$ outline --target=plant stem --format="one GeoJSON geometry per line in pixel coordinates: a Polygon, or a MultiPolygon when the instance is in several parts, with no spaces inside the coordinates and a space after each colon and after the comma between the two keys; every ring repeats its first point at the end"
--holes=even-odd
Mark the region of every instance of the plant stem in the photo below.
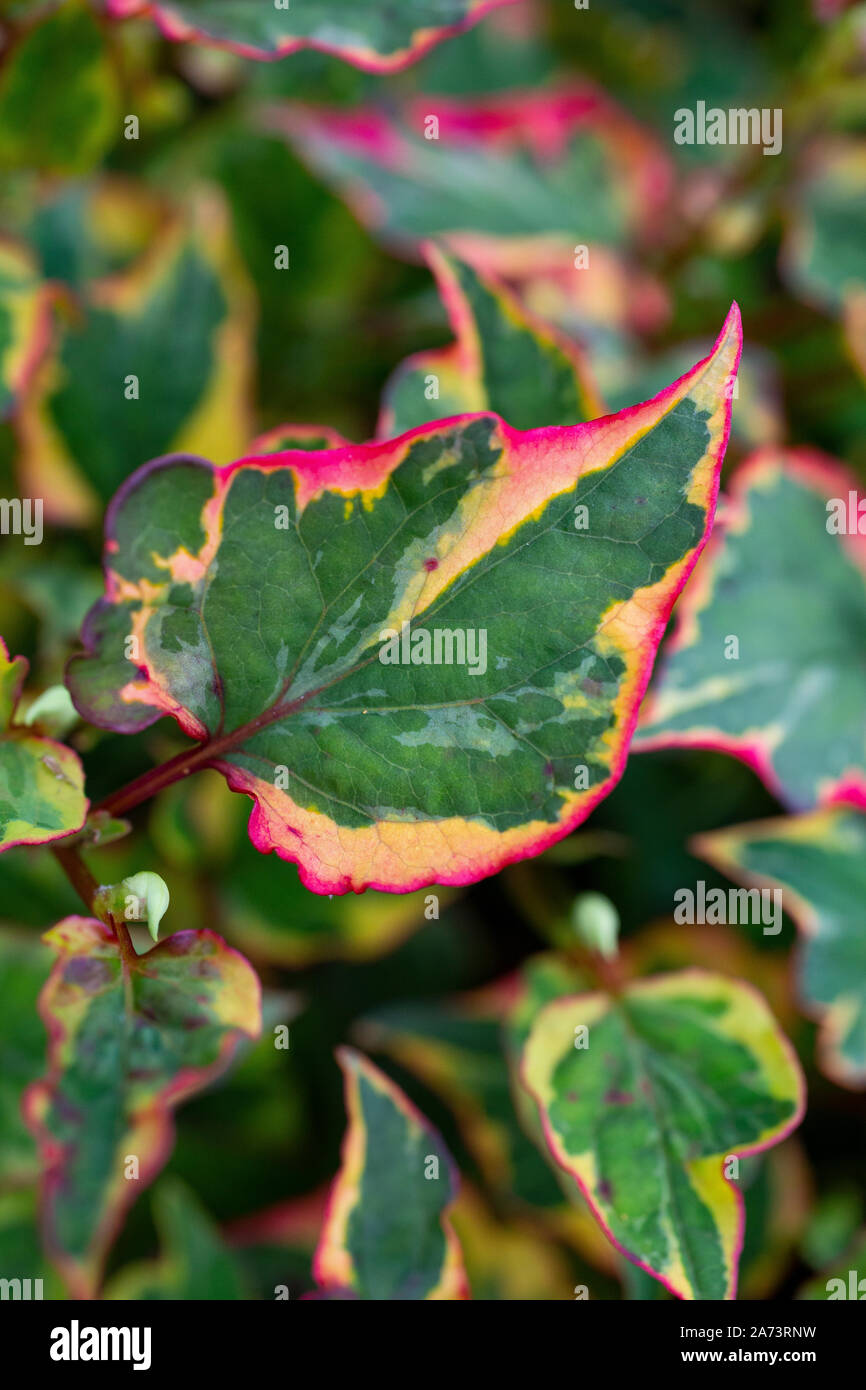
{"type": "MultiPolygon", "coordinates": [[[[65,846],[59,844],[52,846],[52,852],[89,912],[94,913],[94,900],[99,888],[98,883],[81,857],[78,846],[65,846]]],[[[122,959],[127,967],[138,959],[126,923],[109,915],[108,923],[115,934],[122,959]]]]}
{"type": "Polygon", "coordinates": [[[89,911],[93,911],[93,903],[99,885],[81,858],[78,848],[72,846],[66,847],[59,844],[52,846],[52,852],[64,871],[70,882],[89,911]]]}
{"type": "Polygon", "coordinates": [[[207,763],[214,755],[214,743],[207,743],[183,751],[165,762],[149,770],[125,786],[107,796],[94,809],[114,816],[122,815],[207,763]]]}

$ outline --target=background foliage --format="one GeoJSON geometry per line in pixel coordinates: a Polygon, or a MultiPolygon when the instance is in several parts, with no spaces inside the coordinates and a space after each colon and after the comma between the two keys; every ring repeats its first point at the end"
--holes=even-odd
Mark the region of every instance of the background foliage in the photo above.
{"type": "MultiPolygon", "coordinates": [[[[447,350],[455,335],[420,242],[450,233],[450,250],[504,277],[525,312],[545,319],[573,345],[560,361],[564,422],[643,401],[706,354],[734,297],[743,309],[745,348],[722,486],[750,453],[765,450],[763,468],[803,445],[833,457],[832,480],[866,478],[866,7],[769,0],[610,0],[581,13],[564,0],[504,5],[396,72],[376,73],[310,49],[267,63],[207,43],[170,41],[145,13],[122,21],[99,4],[5,2],[0,94],[0,493],[45,498],[45,541],[32,549],[11,535],[0,544],[0,625],[9,653],[29,660],[28,696],[60,682],[85,613],[99,594],[103,510],[121,482],[150,457],[185,449],[224,463],[246,454],[253,438],[288,424],[313,424],[361,442],[399,418],[408,356],[447,350]],[[673,110],[696,103],[783,109],[783,151],[673,144],[673,110]],[[575,91],[588,111],[553,161],[532,145],[575,91]],[[465,133],[479,101],[519,131],[508,151],[465,133]],[[125,400],[118,371],[148,380],[147,400],[125,400]],[[417,121],[438,112],[444,139],[424,146],[417,121]],[[574,242],[590,244],[585,284],[572,273],[574,242]]],[[[240,1037],[231,1070],[183,1106],[162,1178],[131,1207],[108,1254],[105,1298],[272,1298],[274,1287],[338,1297],[340,1258],[329,1246],[312,1265],[347,1120],[335,1047],[352,1045],[340,1063],[378,1121],[421,1142],[388,1077],[440,1132],[462,1178],[444,1237],[438,1211],[418,1213],[422,1285],[400,1285],[355,1247],[361,1297],[461,1296],[448,1252],[459,1241],[473,1298],[571,1299],[578,1284],[598,1298],[668,1298],[663,1285],[620,1256],[536,1147],[538,1118],[508,1071],[542,1003],[593,987],[573,923],[577,894],[603,893],[619,913],[624,959],[635,976],[699,966],[758,987],[806,1069],[809,1105],[797,1133],[741,1164],[746,1214],[740,1297],[826,1297],[824,1271],[863,1267],[866,1178],[862,816],[857,809],[809,814],[841,767],[864,766],[866,604],[861,565],[798,530],[797,470],[784,471],[778,498],[739,542],[745,576],[776,546],[781,558],[762,586],[722,575],[720,629],[781,642],[795,670],[816,630],[828,639],[830,688],[784,778],[728,754],[740,726],[715,710],[716,748],[659,746],[651,734],[589,823],[546,853],[468,888],[439,888],[439,919],[425,918],[425,893],[314,896],[292,865],[257,853],[246,836],[247,803],[209,771],[170,788],[131,815],[132,833],[88,854],[96,878],[113,884],[146,865],[167,878],[172,900],[160,933],[215,931],[245,954],[262,980],[264,1031],[258,1043],[240,1037]],[[778,937],[748,927],[678,926],[671,920],[676,890],[704,878],[709,887],[780,882],[799,896],[778,937]],[[778,838],[761,831],[719,832],[779,817],[778,838]],[[852,991],[859,1001],[854,1023],[831,1012],[852,991]],[[290,1024],[290,1048],[272,1046],[278,1024],[290,1024]],[[814,936],[791,965],[802,928],[814,936]]],[[[43,1255],[36,1218],[37,1149],[19,1111],[24,1088],[45,1074],[45,1036],[35,1005],[52,959],[39,934],[81,905],[48,850],[12,848],[0,861],[0,1276],[43,1275],[51,1297],[75,1287],[75,1272],[43,1255]]],[[[184,746],[170,719],[128,736],[78,723],[66,740],[80,754],[92,803],[184,746]]],[[[493,367],[483,398],[454,409],[500,409],[493,367]]],[[[660,683],[701,654],[680,649],[660,683]]]]}

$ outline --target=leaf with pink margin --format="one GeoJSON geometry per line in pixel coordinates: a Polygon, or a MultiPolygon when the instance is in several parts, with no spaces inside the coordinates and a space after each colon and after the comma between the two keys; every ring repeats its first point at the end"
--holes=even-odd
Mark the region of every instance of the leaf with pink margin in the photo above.
{"type": "Polygon", "coordinates": [[[452,347],[416,355],[401,364],[386,385],[376,436],[384,439],[433,420],[467,412],[492,410],[520,430],[547,425],[571,425],[606,413],[584,354],[576,343],[530,314],[504,285],[468,263],[428,243],[424,250],[457,339],[452,347]]]}
{"type": "Polygon", "coordinates": [[[735,1298],[738,1262],[743,1240],[743,1199],[736,1181],[729,1181],[728,1160],[757,1153],[779,1142],[802,1120],[806,1086],[795,1055],[758,991],[747,984],[697,969],[630,983],[619,996],[591,993],[554,1000],[537,1015],[523,1054],[522,1078],[538,1107],[550,1152],[565,1171],[577,1181],[606,1236],[627,1258],[651,1274],[680,1298],[706,1300],[735,1298]]]}
{"type": "Polygon", "coordinates": [[[551,235],[573,242],[620,245],[654,234],[672,188],[671,160],[656,140],[599,89],[584,82],[549,92],[510,92],[473,101],[440,95],[414,97],[405,103],[395,119],[376,107],[352,111],[287,104],[268,110],[265,123],[288,138],[305,161],[333,185],[361,221],[395,249],[417,258],[421,241],[466,234],[523,242],[539,238],[537,266],[543,267],[551,235]]]}
{"type": "Polygon", "coordinates": [[[261,1026],[259,981],[248,963],[210,930],[178,932],[129,964],[124,961],[110,928],[95,919],[68,917],[43,937],[58,957],[40,999],[40,1012],[49,1032],[48,1075],[27,1089],[24,1116],[39,1145],[43,1168],[42,1191],[43,1233],[47,1251],[77,1297],[92,1296],[98,1288],[104,1259],[126,1210],[167,1161],[173,1142],[172,1110],[179,1102],[202,1089],[226,1068],[242,1036],[257,1037],[261,1026]],[[138,1162],[136,1182],[127,1171],[131,1156],[138,1162]]]}
{"type": "Polygon", "coordinates": [[[344,1078],[348,1126],[344,1140],[340,1172],[332,1189],[314,1263],[315,1278],[323,1293],[375,1301],[462,1300],[469,1296],[461,1252],[446,1212],[457,1194],[458,1176],[443,1140],[392,1081],[359,1052],[341,1047],[337,1054],[344,1078]]]}
{"type": "Polygon", "coordinates": [[[229,5],[221,0],[107,0],[109,14],[115,18],[143,16],[153,19],[167,38],[176,42],[192,42],[229,50],[248,58],[274,60],[304,49],[312,49],[334,55],[367,72],[382,73],[397,71],[418,60],[436,44],[478,22],[486,13],[516,0],[401,0],[395,5],[382,0],[304,0],[289,7],[238,0],[229,5]]]}
{"type": "Polygon", "coordinates": [[[108,591],[83,625],[86,653],[71,662],[67,678],[77,709],[97,725],[131,733],[169,712],[195,741],[194,766],[213,766],[256,802],[249,833],[258,848],[298,863],[305,886],[326,894],[375,887],[390,891],[473,882],[553,843],[579,824],[619,780],[658,639],[708,533],[730,421],[730,391],[742,340],[735,306],[711,355],[649,403],[584,425],[517,432],[493,414],[468,415],[416,429],[393,441],[248,459],[221,470],[195,457],[157,460],[130,479],[108,510],[105,558],[108,591]]]}
{"type": "Polygon", "coordinates": [[[728,501],[678,616],[676,630],[644,708],[633,746],[636,751],[675,747],[701,747],[727,752],[749,764],[784,805],[795,811],[836,801],[866,807],[866,683],[861,656],[866,628],[866,499],[858,499],[857,482],[841,464],[810,449],[767,448],[750,456],[733,477],[728,501]]]}
{"type": "Polygon", "coordinates": [[[84,791],[84,772],[77,754],[71,749],[51,738],[42,736],[38,727],[14,724],[15,714],[29,665],[25,657],[10,658],[5,643],[0,638],[0,852],[22,845],[48,844],[82,828],[90,805],[84,791]]]}
{"type": "Polygon", "coordinates": [[[807,1011],[821,1021],[817,1055],[822,1071],[838,1084],[856,1090],[866,1089],[866,937],[863,930],[863,904],[866,899],[866,816],[841,806],[790,817],[774,819],[698,835],[692,843],[693,852],[750,889],[780,889],[783,908],[795,919],[803,937],[797,966],[799,992],[807,1011]]]}

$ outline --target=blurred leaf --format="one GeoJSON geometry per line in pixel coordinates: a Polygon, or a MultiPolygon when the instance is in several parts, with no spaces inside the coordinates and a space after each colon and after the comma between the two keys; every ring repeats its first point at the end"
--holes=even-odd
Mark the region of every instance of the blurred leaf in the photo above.
{"type": "Polygon", "coordinates": [[[384,74],[413,62],[432,45],[474,22],[496,7],[512,4],[515,0],[403,0],[396,6],[385,0],[354,0],[350,8],[333,0],[304,0],[303,5],[252,5],[248,3],[226,6],[223,0],[172,0],[172,4],[160,4],[153,0],[107,0],[108,14],[118,17],[143,14],[153,18],[166,36],[174,41],[212,43],[253,58],[278,58],[308,47],[334,54],[363,69],[384,74]]]}
{"type": "Polygon", "coordinates": [[[31,168],[53,173],[77,173],[93,168],[120,133],[120,106],[118,85],[100,25],[88,6],[69,0],[53,14],[17,39],[0,72],[0,169],[31,168]]]}
{"type": "Polygon", "coordinates": [[[670,187],[670,165],[660,146],[599,90],[586,83],[551,92],[492,95],[473,103],[438,95],[412,97],[395,120],[376,108],[345,112],[292,105],[270,111],[267,122],[286,135],[304,157],[345,197],[360,220],[397,248],[413,254],[423,239],[458,232],[521,239],[559,234],[579,241],[621,244],[637,233],[648,234],[666,201],[670,187]]]}
{"type": "Polygon", "coordinates": [[[866,1298],[866,1231],[861,1230],[847,1250],[817,1277],[807,1282],[796,1295],[800,1299],[819,1301],[853,1300],[862,1301],[866,1298]]]}
{"type": "Polygon", "coordinates": [[[436,352],[417,354],[400,366],[386,385],[377,435],[384,439],[440,418],[472,411],[492,410],[519,429],[557,425],[570,425],[605,413],[583,354],[573,342],[531,318],[507,290],[466,263],[429,245],[426,254],[457,340],[452,346],[436,352]]]}
{"type": "Polygon", "coordinates": [[[0,851],[20,845],[37,845],[50,842],[82,827],[89,804],[84,793],[84,773],[77,755],[64,745],[12,723],[29,663],[22,657],[10,658],[4,642],[0,638],[0,851]]]}
{"type": "Polygon", "coordinates": [[[67,325],[55,355],[44,364],[27,393],[20,421],[23,483],[32,494],[45,496],[46,511],[55,521],[89,521],[137,465],[171,450],[205,453],[224,463],[242,452],[250,436],[249,404],[252,321],[249,291],[229,240],[225,210],[212,192],[197,200],[189,219],[175,219],[166,226],[148,255],[118,275],[90,283],[82,291],[81,315],[67,325]]]}
{"type": "Polygon", "coordinates": [[[863,905],[866,898],[866,816],[839,808],[789,818],[760,822],[699,836],[694,843],[694,851],[737,880],[758,888],[781,888],[784,907],[795,919],[804,937],[798,969],[799,988],[806,1008],[820,1019],[819,1058],[822,1071],[841,1085],[866,1090],[866,938],[863,931],[863,905]]]}
{"type": "Polygon", "coordinates": [[[163,1253],[159,1258],[122,1269],[107,1285],[104,1296],[106,1300],[143,1301],[162,1300],[225,1301],[242,1299],[244,1295],[242,1278],[235,1259],[224,1244],[218,1231],[192,1192],[179,1181],[164,1180],[154,1192],[153,1205],[163,1253]]]}
{"type": "Polygon", "coordinates": [[[676,1295],[689,1299],[734,1298],[743,1219],[742,1198],[723,1173],[729,1154],[740,1158],[779,1141],[801,1121],[806,1088],[796,1058],[760,995],[749,986],[701,971],[686,971],[630,985],[616,1000],[600,993],[554,1000],[536,1018],[524,1053],[523,1080],[537,1102],[551,1153],[579,1183],[605,1233],[628,1258],[643,1265],[676,1295]]]}
{"type": "Polygon", "coordinates": [[[853,533],[848,518],[856,484],[840,464],[803,449],[760,451],[736,472],[722,522],[710,542],[695,581],[680,607],[676,632],[643,713],[634,749],[688,746],[716,748],[746,760],[780,799],[794,810],[829,801],[863,802],[866,797],[866,684],[860,655],[866,630],[866,552],[855,515],[853,533]]]}
{"type": "Polygon", "coordinates": [[[37,1011],[37,1000],[51,963],[50,954],[40,942],[22,932],[3,928],[0,932],[0,1189],[34,1179],[38,1174],[37,1156],[33,1141],[24,1124],[20,1111],[22,1096],[28,1084],[36,1079],[43,1071],[46,1046],[45,1029],[37,1011]]]}
{"type": "Polygon", "coordinates": [[[225,1070],[241,1034],[256,1035],[260,1026],[259,984],[248,964],[211,932],[179,932],[131,963],[123,962],[113,933],[97,920],[70,916],[44,936],[58,955],[39,1007],[51,1033],[48,1077],[29,1088],[25,1117],[39,1144],[44,1169],[42,1194],[46,1248],[74,1292],[86,1296],[97,1288],[103,1260],[126,1209],[166,1162],[172,1145],[171,1108],[225,1070]]]}
{"type": "Polygon", "coordinates": [[[341,1048],[337,1054],[344,1076],[348,1121],[341,1170],[332,1189],[325,1223],[315,1257],[315,1276],[322,1291],[369,1300],[460,1300],[469,1296],[461,1251],[446,1213],[457,1192],[457,1173],[441,1139],[389,1078],[353,1049],[341,1048]]]}
{"type": "Polygon", "coordinates": [[[49,291],[36,272],[33,260],[28,251],[11,243],[0,243],[0,417],[10,412],[48,346],[51,319],[49,291]]]}
{"type": "Polygon", "coordinates": [[[795,291],[818,306],[839,312],[852,292],[866,290],[866,140],[833,139],[817,142],[806,152],[800,177],[791,192],[788,235],[784,248],[783,267],[795,291]]]}

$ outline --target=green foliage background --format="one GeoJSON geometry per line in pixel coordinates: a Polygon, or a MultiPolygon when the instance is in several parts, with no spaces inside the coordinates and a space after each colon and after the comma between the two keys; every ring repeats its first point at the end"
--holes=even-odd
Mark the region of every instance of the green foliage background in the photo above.
{"type": "MultiPolygon", "coordinates": [[[[708,200],[715,211],[689,226],[681,208],[639,252],[671,297],[668,319],[614,354],[606,382],[612,409],[647,397],[714,335],[732,297],[743,309],[751,399],[736,402],[726,475],[757,442],[809,443],[839,457],[866,480],[866,385],[845,345],[838,309],[852,283],[866,289],[865,181],[845,208],[825,206],[806,295],[797,295],[780,259],[806,142],[831,136],[866,139],[866,69],[851,33],[862,6],[822,25],[804,0],[616,0],[580,14],[565,0],[538,4],[525,31],[488,19],[398,74],[376,77],[314,52],[268,64],[162,39],[147,21],[110,25],[96,6],[3,4],[7,49],[0,68],[0,233],[31,250],[36,274],[67,286],[55,313],[73,326],[93,279],[117,269],[128,254],[90,245],[81,210],[95,181],[107,174],[172,205],[201,183],[219,189],[227,207],[230,249],[254,324],[248,437],[287,421],[323,423],[358,441],[372,436],[386,377],[408,355],[452,339],[428,270],[388,252],[270,126],[263,113],[285,99],[351,108],[424,94],[459,97],[529,88],[545,92],[570,75],[588,75],[662,140],[693,208],[708,200]],[[784,107],[787,139],[779,158],[744,158],[738,150],[672,146],[672,111],[695,103],[784,107]],[[855,261],[842,292],[827,268],[847,254],[855,261]],[[139,139],[123,138],[126,113],[140,117],[139,139]],[[290,270],[275,270],[274,247],[290,247],[290,270]],[[49,42],[48,25],[67,25],[60,47],[49,42]]],[[[443,893],[440,920],[425,921],[422,901],[318,899],[301,888],[294,867],[256,854],[245,836],[247,806],[214,775],[170,790],[133,815],[134,834],[90,855],[100,881],[115,882],[142,866],[157,868],[171,885],[171,906],[161,931],[211,926],[248,955],[266,987],[266,1033],[215,1087],[183,1107],[156,1212],[165,1264],[129,1271],[160,1246],[150,1196],[138,1200],[111,1254],[108,1289],[118,1296],[203,1297],[271,1296],[274,1283],[289,1283],[293,1296],[311,1288],[309,1236],[241,1238],[230,1223],[319,1190],[335,1174],[346,1117],[333,1047],[353,1039],[383,1062],[381,1020],[398,1005],[421,1017],[429,1004],[494,982],[563,937],[573,896],[591,889],[609,896],[621,917],[622,935],[650,965],[700,963],[770,983],[769,994],[808,1071],[809,1109],[783,1163],[751,1159],[742,1287],[745,1296],[791,1298],[813,1271],[837,1262],[866,1215],[864,1097],[830,1083],[813,1064],[815,1027],[794,1009],[786,968],[797,931],[790,920],[775,939],[731,926],[723,960],[695,936],[692,958],[669,944],[650,948],[649,925],[670,918],[675,889],[703,877],[711,887],[729,882],[688,851],[691,836],[781,812],[749,767],[717,752],[685,751],[633,755],[620,786],[578,833],[549,853],[465,890],[443,893]],[[291,1020],[291,1049],[275,1051],[269,1026],[291,1020]]],[[[34,1224],[32,1143],[16,1117],[17,1096],[42,1071],[34,999],[47,964],[37,934],[80,905],[49,852],[15,850],[0,858],[1,952],[19,964],[0,975],[0,1114],[4,1132],[0,1178],[0,1273],[42,1267],[34,1224]]],[[[33,691],[60,681],[82,617],[100,589],[101,515],[47,526],[44,545],[28,550],[13,536],[0,541],[0,628],[11,651],[29,657],[33,691]]],[[[64,362],[74,385],[56,418],[67,418],[71,455],[102,498],[152,453],[146,431],[132,433],[83,388],[122,355],[122,340],[95,338],[64,362]]],[[[580,1281],[598,1298],[664,1298],[661,1286],[615,1257],[529,1221],[542,1265],[523,1296],[569,1298],[580,1281]]],[[[170,720],[129,738],[81,728],[70,739],[82,757],[93,802],[183,746],[170,720]]],[[[492,1187],[449,1104],[393,1055],[383,1065],[441,1131],[463,1174],[504,1228],[526,1234],[527,1215],[492,1187]]],[[[196,366],[220,292],[181,282],[154,319],[152,352],[187,372],[196,366]]],[[[519,1297],[489,1233],[467,1257],[475,1297],[519,1297]]],[[[0,492],[23,496],[21,420],[14,407],[0,425],[0,492]]],[[[490,1040],[468,1031],[461,1045],[481,1070],[490,1040]]],[[[144,212],[135,256],[150,242],[144,212]]]]}

